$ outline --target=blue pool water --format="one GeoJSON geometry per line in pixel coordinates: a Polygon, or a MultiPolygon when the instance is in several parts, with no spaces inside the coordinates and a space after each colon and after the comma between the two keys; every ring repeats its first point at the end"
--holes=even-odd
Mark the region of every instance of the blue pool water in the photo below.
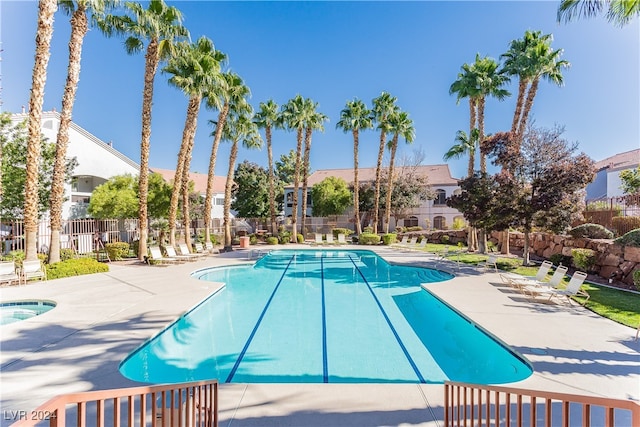
{"type": "Polygon", "coordinates": [[[8,324],[31,318],[47,312],[56,306],[55,302],[39,300],[28,300],[24,301],[13,301],[0,303],[0,325],[8,324]]]}
{"type": "Polygon", "coordinates": [[[127,357],[120,367],[122,374],[133,380],[156,383],[189,381],[216,378],[222,382],[337,383],[441,383],[446,380],[480,383],[503,383],[525,379],[533,372],[526,362],[427,291],[420,284],[452,279],[451,274],[431,269],[391,265],[371,251],[274,251],[252,265],[208,269],[195,273],[199,279],[227,283],[224,287],[184,315],[127,357]]]}

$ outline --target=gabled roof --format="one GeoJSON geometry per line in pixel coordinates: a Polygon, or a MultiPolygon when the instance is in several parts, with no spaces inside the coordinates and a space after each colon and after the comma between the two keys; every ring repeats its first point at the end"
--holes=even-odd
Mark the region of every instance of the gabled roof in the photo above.
{"type": "MultiPolygon", "coordinates": [[[[194,182],[194,191],[206,195],[208,174],[190,172],[190,180],[194,182]]],[[[226,176],[214,176],[214,187],[213,189],[214,193],[224,193],[226,182],[226,176]]],[[[175,170],[153,168],[152,166],[151,170],[162,175],[166,182],[171,182],[174,178],[175,174],[175,170]]]]}
{"type": "MultiPolygon", "coordinates": [[[[110,143],[106,143],[72,121],[70,122],[70,128],[82,135],[90,141],[112,154],[124,162],[139,170],[140,169],[140,165],[114,148],[110,143]]],[[[61,114],[55,111],[46,111],[42,113],[41,120],[52,119],[56,119],[59,123],[61,120],[61,114]]],[[[28,113],[16,113],[12,115],[12,120],[19,122],[28,119],[28,113]]]]}
{"type": "MultiPolygon", "coordinates": [[[[431,186],[446,185],[458,185],[458,179],[451,177],[449,168],[447,164],[441,164],[437,165],[421,165],[417,167],[421,174],[426,175],[431,186]]],[[[349,184],[353,183],[354,177],[353,168],[347,168],[343,169],[328,169],[318,170],[312,173],[307,180],[310,187],[322,181],[326,178],[331,176],[341,178],[349,184]]],[[[358,168],[358,182],[375,181],[375,177],[376,167],[369,168],[358,168]]],[[[287,188],[293,187],[291,183],[287,188]]]]}
{"type": "Polygon", "coordinates": [[[595,163],[596,170],[599,171],[604,169],[608,169],[611,171],[636,168],[640,163],[640,149],[635,149],[627,152],[619,153],[595,163]]]}

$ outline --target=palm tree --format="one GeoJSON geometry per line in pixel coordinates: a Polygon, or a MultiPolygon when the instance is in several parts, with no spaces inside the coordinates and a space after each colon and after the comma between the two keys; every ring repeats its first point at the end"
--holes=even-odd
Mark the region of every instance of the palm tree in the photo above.
{"type": "Polygon", "coordinates": [[[44,96],[44,89],[47,76],[47,67],[50,55],[50,43],[53,32],[53,21],[57,6],[57,0],[40,0],[39,5],[35,52],[35,59],[32,77],[31,94],[29,104],[27,155],[26,162],[26,171],[24,213],[25,243],[25,260],[37,260],[38,195],[39,171],[41,145],[41,126],[42,108],[44,96]]]}
{"type": "Polygon", "coordinates": [[[238,150],[238,143],[241,142],[245,148],[252,149],[261,148],[262,142],[257,126],[252,120],[252,116],[253,112],[251,106],[246,102],[234,105],[232,110],[227,119],[223,132],[223,139],[232,142],[229,158],[229,164],[225,187],[224,211],[225,247],[226,252],[232,250],[230,210],[235,166],[238,150]]]}
{"type": "Polygon", "coordinates": [[[379,208],[381,177],[382,164],[386,139],[386,135],[389,126],[388,117],[398,111],[396,104],[397,98],[392,96],[386,92],[382,92],[381,95],[373,99],[373,106],[371,118],[380,131],[380,136],[375,181],[374,204],[374,216],[373,225],[374,233],[376,233],[378,228],[379,208]]]}
{"type": "MultiPolygon", "coordinates": [[[[93,22],[101,22],[107,9],[113,6],[118,2],[113,0],[58,0],[59,7],[70,16],[71,32],[69,44],[69,57],[67,77],[62,100],[62,107],[60,115],[60,122],[57,136],[55,157],[50,195],[50,221],[51,237],[48,263],[60,262],[60,233],[62,225],[62,206],[64,198],[64,184],[66,176],[66,158],[69,136],[69,128],[72,116],[72,112],[79,80],[81,56],[84,38],[89,28],[87,13],[91,13],[93,22]]],[[[102,29],[102,25],[97,26],[102,29]]]]}
{"type": "Polygon", "coordinates": [[[302,164],[303,180],[302,185],[301,232],[304,234],[306,230],[307,193],[308,185],[308,178],[310,171],[310,154],[312,134],[314,130],[324,131],[324,127],[323,123],[328,120],[328,117],[322,113],[315,111],[319,103],[315,103],[310,99],[305,99],[305,107],[306,111],[305,115],[307,118],[305,125],[305,131],[304,154],[302,164]]]}
{"type": "MultiPolygon", "coordinates": [[[[182,195],[183,205],[183,218],[185,233],[185,240],[187,247],[191,247],[190,235],[189,200],[189,175],[191,156],[197,125],[197,120],[200,108],[205,91],[221,79],[220,74],[221,63],[227,58],[222,52],[216,50],[212,41],[203,35],[196,43],[181,42],[178,46],[176,54],[171,57],[163,72],[173,75],[169,78],[169,84],[182,90],[189,98],[182,138],[175,174],[170,206],[175,207],[174,216],[177,211],[178,200],[182,195]]],[[[174,225],[173,230],[170,234],[170,245],[175,247],[175,215],[170,223],[174,225]]]]}
{"type": "Polygon", "coordinates": [[[250,91],[249,87],[245,85],[241,77],[232,72],[227,72],[222,74],[222,78],[220,84],[212,86],[206,94],[206,104],[208,108],[217,109],[219,113],[216,121],[209,121],[209,123],[215,126],[215,131],[210,135],[214,137],[210,158],[204,208],[205,222],[205,241],[209,242],[211,238],[210,226],[212,221],[211,214],[213,199],[213,191],[218,147],[223,135],[223,130],[230,110],[234,105],[246,102],[245,99],[250,96],[250,91]]]}
{"type": "Polygon", "coordinates": [[[640,0],[561,0],[557,13],[557,21],[560,22],[564,20],[567,24],[575,17],[582,17],[589,18],[599,15],[607,7],[606,19],[610,22],[621,27],[629,23],[635,17],[640,15],[640,0]]]}
{"type": "Polygon", "coordinates": [[[395,112],[388,117],[389,126],[388,131],[394,135],[388,145],[390,150],[390,156],[388,173],[387,192],[385,212],[385,233],[389,233],[389,228],[391,209],[391,198],[393,189],[394,163],[398,142],[399,136],[402,136],[408,144],[414,141],[415,133],[415,129],[412,121],[409,117],[408,113],[404,112],[395,112]]]}
{"type": "Polygon", "coordinates": [[[279,126],[279,120],[278,105],[271,99],[266,102],[261,102],[259,106],[260,110],[254,116],[254,121],[259,128],[264,128],[267,146],[268,164],[269,200],[270,208],[270,216],[271,232],[275,235],[277,232],[275,205],[274,170],[273,164],[272,143],[272,129],[279,126]]]}
{"type": "Polygon", "coordinates": [[[174,42],[188,37],[189,33],[181,23],[182,19],[181,13],[177,8],[167,6],[163,0],[150,0],[146,10],[139,3],[128,2],[124,5],[129,15],[114,17],[109,17],[109,22],[119,33],[127,35],[125,42],[125,49],[128,54],[134,54],[142,51],[146,40],[144,83],[142,99],[141,142],[141,153],[139,183],[139,222],[140,234],[138,255],[141,260],[147,255],[148,224],[147,203],[148,199],[149,159],[151,127],[151,115],[153,95],[153,84],[159,63],[170,56],[174,42]]]}
{"type": "Polygon", "coordinates": [[[354,166],[354,210],[356,230],[357,235],[361,234],[361,228],[359,206],[359,190],[358,167],[358,159],[359,131],[373,128],[373,122],[371,116],[371,112],[361,100],[355,99],[346,103],[346,108],[341,111],[340,115],[340,119],[336,125],[336,128],[342,129],[345,133],[351,131],[353,136],[354,166]]]}
{"type": "Polygon", "coordinates": [[[296,129],[297,135],[296,158],[294,172],[294,182],[292,206],[292,241],[297,243],[297,224],[298,202],[298,194],[300,183],[300,173],[302,166],[301,164],[303,135],[307,119],[306,115],[305,102],[304,98],[299,94],[288,102],[282,108],[281,115],[284,126],[289,130],[296,129]]]}
{"type": "Polygon", "coordinates": [[[467,154],[469,157],[467,176],[470,177],[474,174],[474,153],[476,152],[479,139],[479,128],[474,128],[468,137],[466,132],[462,130],[457,130],[455,140],[456,144],[447,151],[443,157],[445,161],[456,158],[460,158],[467,154]]]}

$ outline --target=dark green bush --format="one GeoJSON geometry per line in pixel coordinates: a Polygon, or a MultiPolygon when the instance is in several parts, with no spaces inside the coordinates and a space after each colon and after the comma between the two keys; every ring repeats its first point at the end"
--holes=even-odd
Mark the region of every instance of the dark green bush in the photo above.
{"type": "Polygon", "coordinates": [[[440,240],[442,244],[448,244],[450,240],[450,236],[445,234],[441,236],[440,240]]]}
{"type": "Polygon", "coordinates": [[[424,229],[420,226],[411,226],[406,228],[406,231],[411,232],[421,231],[424,229]]]}
{"type": "Polygon", "coordinates": [[[301,234],[296,234],[297,243],[304,243],[304,236],[301,234]]]}
{"type": "Polygon", "coordinates": [[[633,274],[633,279],[635,286],[638,291],[640,291],[640,269],[636,270],[635,270],[633,274]]]}
{"type": "Polygon", "coordinates": [[[114,242],[105,244],[105,250],[106,250],[110,260],[114,261],[115,260],[121,260],[125,258],[129,257],[130,246],[129,243],[123,242],[114,242]]]}
{"type": "Polygon", "coordinates": [[[621,245],[625,245],[629,246],[640,247],[640,228],[638,229],[632,230],[628,232],[622,236],[613,241],[613,242],[621,245]]]}
{"type": "Polygon", "coordinates": [[[339,234],[344,234],[346,238],[347,237],[355,232],[351,230],[346,228],[335,228],[331,230],[335,238],[337,238],[339,234]]]}
{"type": "Polygon", "coordinates": [[[380,236],[376,234],[372,233],[361,233],[359,237],[359,244],[364,245],[376,245],[380,243],[380,236]]]}
{"type": "Polygon", "coordinates": [[[279,242],[278,238],[273,236],[271,236],[266,238],[266,243],[270,245],[277,245],[279,242]]]}
{"type": "Polygon", "coordinates": [[[576,249],[572,249],[571,254],[572,252],[573,263],[575,267],[586,272],[590,272],[595,265],[596,261],[596,252],[590,249],[582,248],[578,248],[576,249]]]}
{"type": "Polygon", "coordinates": [[[68,249],[64,248],[60,250],[60,259],[61,261],[65,261],[73,258],[74,256],[74,252],[72,249],[68,249]]]}
{"type": "Polygon", "coordinates": [[[46,265],[47,275],[47,279],[52,279],[68,277],[109,271],[108,265],[97,261],[93,258],[80,258],[76,259],[71,259],[48,265],[46,265]]]}
{"type": "Polygon", "coordinates": [[[255,234],[251,234],[249,235],[250,241],[250,245],[256,245],[258,242],[258,238],[255,234]]]}
{"type": "Polygon", "coordinates": [[[560,253],[558,253],[550,256],[549,261],[550,261],[555,265],[559,265],[570,266],[572,263],[572,257],[570,256],[564,255],[560,253]]]}
{"type": "Polygon", "coordinates": [[[383,235],[382,236],[382,240],[384,245],[389,245],[393,244],[397,242],[397,235],[394,233],[388,233],[383,235]]]}
{"type": "Polygon", "coordinates": [[[568,232],[572,237],[577,238],[604,239],[611,239],[614,237],[613,233],[602,225],[598,224],[586,223],[588,224],[582,224],[572,229],[568,232]]]}
{"type": "Polygon", "coordinates": [[[365,227],[364,226],[363,233],[368,233],[370,234],[374,232],[373,227],[369,226],[365,227]]]}

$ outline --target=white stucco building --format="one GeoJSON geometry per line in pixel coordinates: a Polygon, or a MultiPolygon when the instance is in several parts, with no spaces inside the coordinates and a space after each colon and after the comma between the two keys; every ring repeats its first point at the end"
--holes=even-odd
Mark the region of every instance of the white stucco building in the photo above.
{"type": "MultiPolygon", "coordinates": [[[[67,150],[67,158],[75,157],[78,163],[74,170],[71,183],[65,184],[65,194],[67,199],[63,205],[62,219],[75,219],[87,217],[87,208],[92,193],[94,189],[112,177],[125,174],[139,175],[139,164],[130,159],[118,151],[109,143],[104,142],[76,124],[72,122],[69,129],[69,142],[67,150]]],[[[42,113],[42,135],[55,144],[60,123],[60,113],[53,111],[42,113]]],[[[11,121],[17,123],[26,120],[29,115],[22,113],[11,115],[11,121]]]]}
{"type": "MultiPolygon", "coordinates": [[[[436,229],[446,229],[452,226],[454,219],[458,218],[464,221],[463,215],[457,210],[446,206],[446,199],[460,191],[457,179],[451,176],[448,164],[439,165],[422,165],[417,167],[419,172],[428,178],[428,184],[436,192],[436,199],[423,202],[419,207],[411,210],[405,219],[400,220],[397,225],[406,226],[419,226],[425,229],[431,228],[436,229]]],[[[350,185],[353,183],[353,168],[345,169],[328,169],[315,171],[308,177],[308,199],[307,216],[311,216],[312,211],[310,191],[312,186],[331,176],[341,178],[350,185]]],[[[359,168],[358,179],[360,183],[375,181],[375,168],[359,168]]],[[[285,186],[285,216],[290,217],[292,213],[293,185],[285,186]]],[[[302,190],[299,189],[298,204],[300,210],[302,190]]],[[[392,216],[390,226],[391,230],[395,228],[394,218],[392,216]]],[[[347,214],[353,216],[352,210],[347,214]]]]}
{"type": "Polygon", "coordinates": [[[640,149],[636,149],[611,156],[595,163],[596,173],[596,179],[586,187],[586,200],[603,200],[624,195],[621,186],[622,182],[620,178],[620,172],[625,170],[636,169],[640,164],[640,149]]]}

